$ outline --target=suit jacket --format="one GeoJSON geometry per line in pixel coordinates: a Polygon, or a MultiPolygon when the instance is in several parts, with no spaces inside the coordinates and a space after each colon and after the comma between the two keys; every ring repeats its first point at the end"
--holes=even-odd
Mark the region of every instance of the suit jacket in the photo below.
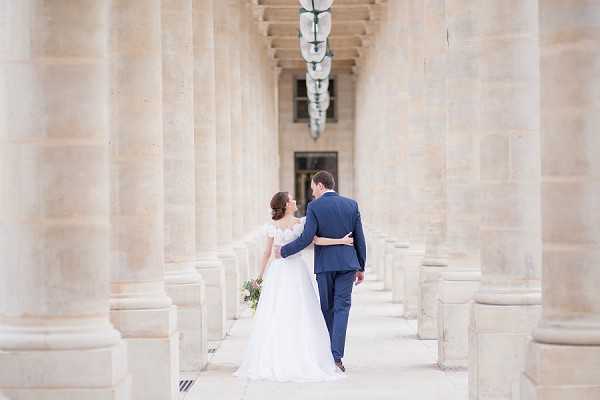
{"type": "Polygon", "coordinates": [[[364,271],[366,256],[366,244],[358,205],[355,200],[343,197],[334,192],[326,192],[319,198],[309,203],[307,208],[305,225],[304,230],[300,237],[281,248],[281,256],[285,258],[302,250],[312,243],[314,236],[330,238],[341,238],[352,231],[354,240],[354,246],[341,245],[327,246],[315,246],[315,255],[314,270],[315,274],[324,272],[358,270],[364,271]]]}

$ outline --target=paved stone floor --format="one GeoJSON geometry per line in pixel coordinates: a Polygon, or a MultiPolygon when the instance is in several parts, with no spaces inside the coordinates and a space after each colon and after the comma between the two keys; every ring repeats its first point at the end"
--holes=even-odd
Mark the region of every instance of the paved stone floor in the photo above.
{"type": "Polygon", "coordinates": [[[436,365],[436,341],[423,341],[416,338],[416,321],[401,319],[402,305],[391,304],[391,292],[382,290],[382,283],[368,279],[365,284],[355,289],[348,333],[345,362],[348,378],[343,380],[329,383],[301,383],[246,382],[231,375],[238,365],[252,325],[251,315],[247,312],[233,324],[227,338],[218,344],[217,350],[211,357],[207,370],[200,375],[184,399],[189,400],[209,399],[214,400],[267,400],[272,399],[295,400],[333,400],[337,399],[352,400],[408,399],[413,400],[467,400],[467,371],[442,371],[436,365]]]}

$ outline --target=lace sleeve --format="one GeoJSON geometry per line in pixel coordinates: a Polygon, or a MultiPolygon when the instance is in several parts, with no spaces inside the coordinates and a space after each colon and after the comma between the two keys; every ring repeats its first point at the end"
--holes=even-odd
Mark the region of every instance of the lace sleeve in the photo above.
{"type": "Polygon", "coordinates": [[[275,236],[275,228],[273,224],[271,223],[266,223],[263,229],[265,235],[270,238],[274,238],[275,236]]]}

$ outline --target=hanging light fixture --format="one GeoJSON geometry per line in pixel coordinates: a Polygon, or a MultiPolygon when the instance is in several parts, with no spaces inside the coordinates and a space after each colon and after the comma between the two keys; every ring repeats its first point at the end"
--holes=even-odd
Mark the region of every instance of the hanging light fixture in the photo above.
{"type": "Polygon", "coordinates": [[[321,109],[317,109],[316,106],[314,107],[309,109],[309,114],[312,120],[313,119],[317,119],[321,120],[326,119],[326,111],[321,109]]]}
{"type": "Polygon", "coordinates": [[[311,125],[310,130],[310,135],[315,141],[320,137],[321,131],[317,128],[313,128],[311,125]]]}
{"type": "Polygon", "coordinates": [[[332,5],[334,0],[299,0],[299,1],[301,5],[305,10],[312,11],[322,11],[330,9],[332,5]]]}
{"type": "Polygon", "coordinates": [[[308,73],[312,79],[317,80],[322,80],[328,78],[330,74],[332,65],[332,60],[331,56],[327,56],[319,63],[307,63],[308,73]]]}
{"type": "Polygon", "coordinates": [[[317,63],[322,61],[327,54],[328,50],[328,46],[327,42],[310,42],[306,40],[304,36],[300,36],[300,46],[301,52],[303,59],[307,62],[313,62],[317,63]]]}
{"type": "Polygon", "coordinates": [[[329,84],[329,80],[328,78],[319,80],[316,80],[310,77],[310,76],[307,72],[306,76],[306,80],[307,88],[308,92],[321,93],[327,92],[328,90],[329,84]]]}
{"type": "Polygon", "coordinates": [[[334,0],[299,0],[301,5],[299,17],[299,37],[301,54],[307,65],[306,83],[308,99],[309,127],[311,137],[316,141],[325,129],[327,117],[327,112],[330,102],[330,98],[328,90],[329,84],[329,76],[331,72],[333,53],[329,50],[328,37],[331,31],[332,23],[331,7],[334,0]]]}
{"type": "Polygon", "coordinates": [[[312,43],[318,43],[326,41],[331,31],[332,16],[330,11],[326,11],[317,13],[304,10],[304,11],[300,13],[300,33],[305,40],[312,43]]]}
{"type": "Polygon", "coordinates": [[[318,93],[310,92],[310,91],[306,94],[308,95],[308,99],[312,102],[321,103],[327,99],[328,101],[329,99],[329,94],[328,92],[322,93],[318,93]]]}

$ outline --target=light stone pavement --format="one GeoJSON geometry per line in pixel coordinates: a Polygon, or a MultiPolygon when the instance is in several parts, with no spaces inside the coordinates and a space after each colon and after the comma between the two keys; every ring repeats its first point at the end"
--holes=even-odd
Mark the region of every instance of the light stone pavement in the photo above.
{"type": "Polygon", "coordinates": [[[270,399],[301,400],[337,399],[352,400],[404,399],[417,400],[467,400],[467,374],[465,370],[440,370],[436,364],[437,340],[418,340],[416,334],[416,321],[402,319],[402,305],[391,303],[391,292],[383,290],[383,283],[368,279],[365,284],[355,289],[344,362],[347,368],[347,379],[329,383],[280,383],[257,381],[246,382],[232,376],[242,356],[252,325],[251,314],[247,311],[232,325],[228,335],[211,357],[207,370],[200,375],[184,399],[189,400],[213,399],[226,400],[266,400],[270,399]]]}

